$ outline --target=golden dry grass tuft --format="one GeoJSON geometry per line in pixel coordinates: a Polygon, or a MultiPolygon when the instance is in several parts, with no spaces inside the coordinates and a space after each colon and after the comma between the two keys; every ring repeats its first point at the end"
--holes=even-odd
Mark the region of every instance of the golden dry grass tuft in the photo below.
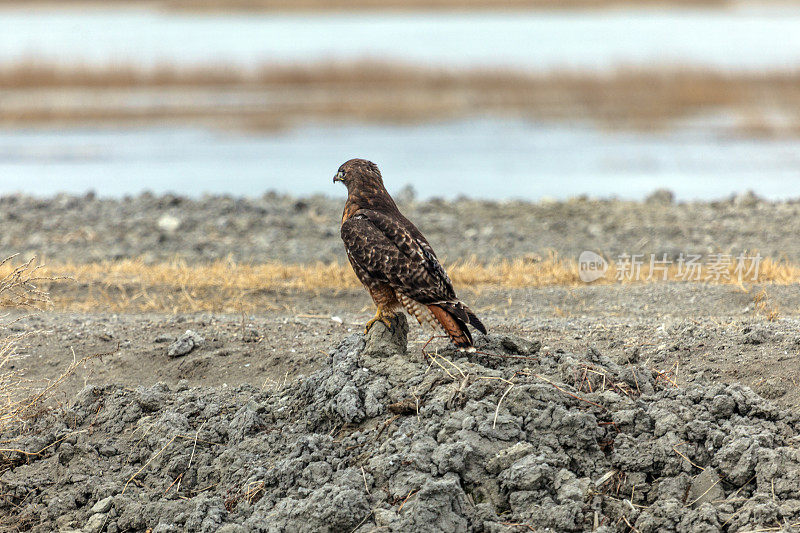
{"type": "MultiPolygon", "coordinates": [[[[11,318],[7,315],[0,317],[0,435],[28,419],[40,407],[39,398],[28,389],[18,370],[12,370],[13,363],[19,358],[18,351],[28,335],[11,331],[11,326],[18,321],[19,317],[11,318]]],[[[0,307],[30,310],[45,306],[50,302],[47,293],[39,289],[38,285],[44,278],[41,272],[41,267],[35,264],[35,260],[31,259],[21,264],[14,264],[14,255],[0,262],[0,307]]]]}
{"type": "Polygon", "coordinates": [[[753,301],[756,313],[762,316],[771,322],[776,321],[780,316],[780,311],[777,305],[773,303],[773,302],[766,290],[767,289],[763,289],[755,295],[753,301]]]}
{"type": "MultiPolygon", "coordinates": [[[[57,392],[61,383],[91,359],[102,354],[94,354],[80,359],[75,358],[57,378],[42,383],[29,381],[23,377],[24,371],[18,366],[22,358],[19,354],[31,332],[14,332],[12,326],[28,315],[20,314],[13,316],[7,314],[0,316],[0,470],[16,462],[23,461],[30,456],[41,454],[44,450],[24,450],[15,448],[13,444],[29,421],[47,410],[47,403],[57,392]]],[[[63,282],[67,280],[49,276],[34,258],[22,263],[15,263],[13,256],[0,261],[0,308],[21,310],[25,313],[49,308],[51,303],[48,293],[40,288],[44,284],[63,282]]],[[[0,527],[8,525],[0,520],[0,527]]]]}
{"type": "MultiPolygon", "coordinates": [[[[56,278],[47,283],[55,309],[84,312],[97,311],[126,312],[197,312],[201,311],[232,312],[279,307],[282,294],[306,293],[310,295],[361,290],[350,266],[336,263],[288,264],[277,262],[261,264],[238,264],[231,261],[217,261],[205,264],[188,264],[182,261],[148,264],[141,260],[122,260],[109,262],[82,264],[51,264],[44,271],[45,275],[56,278]]],[[[484,263],[474,259],[458,260],[447,265],[447,269],[457,289],[476,292],[491,289],[582,285],[576,261],[552,255],[543,259],[521,258],[484,263]]],[[[800,282],[800,265],[764,257],[759,266],[757,279],[753,280],[748,274],[741,282],[734,262],[719,270],[719,276],[686,277],[675,264],[663,271],[643,263],[636,277],[619,279],[615,275],[619,265],[611,263],[605,277],[593,282],[601,284],[662,283],[700,283],[731,284],[745,287],[751,284],[787,284],[800,282]]],[[[11,265],[0,265],[0,269],[10,270],[11,265]]]]}
{"type": "Polygon", "coordinates": [[[273,130],[312,120],[340,120],[371,122],[415,122],[480,115],[510,116],[534,119],[595,121],[599,126],[615,129],[656,130],[670,126],[674,121],[703,113],[725,113],[734,117],[733,129],[742,134],[757,136],[800,134],[800,72],[760,73],[729,73],[678,68],[644,70],[624,69],[609,73],[546,72],[528,74],[505,70],[470,70],[426,69],[395,63],[363,62],[292,65],[266,65],[247,71],[220,65],[181,67],[166,65],[147,69],[128,65],[100,66],[58,65],[31,61],[0,66],[0,88],[6,89],[0,124],[134,123],[187,122],[225,128],[273,130]]]}
{"type": "Polygon", "coordinates": [[[49,304],[49,295],[37,287],[40,282],[50,280],[42,274],[42,266],[35,263],[35,258],[31,258],[27,261],[18,264],[14,263],[15,254],[0,261],[0,308],[35,309],[49,304]]]}

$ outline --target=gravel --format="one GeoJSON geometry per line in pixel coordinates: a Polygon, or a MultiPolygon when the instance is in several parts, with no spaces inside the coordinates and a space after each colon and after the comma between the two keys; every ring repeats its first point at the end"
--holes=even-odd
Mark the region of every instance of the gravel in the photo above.
{"type": "MultiPolygon", "coordinates": [[[[193,262],[228,258],[238,261],[280,260],[286,262],[345,261],[338,230],[345,198],[317,196],[296,198],[269,193],[260,197],[205,196],[195,199],[172,195],[145,194],[119,199],[65,195],[43,198],[20,195],[0,196],[0,256],[18,253],[65,261],[80,262],[138,257],[150,262],[180,259],[193,262]]],[[[423,231],[440,256],[450,259],[475,257],[486,259],[546,256],[551,250],[575,259],[584,250],[601,251],[612,258],[624,253],[665,254],[674,260],[682,253],[707,254],[722,251],[738,252],[758,250],[763,255],[800,260],[800,242],[794,236],[800,233],[800,200],[770,203],[751,194],[713,202],[674,202],[669,191],[658,191],[642,202],[578,198],[566,201],[502,202],[467,199],[417,201],[412,194],[398,194],[400,208],[423,231]]]]}

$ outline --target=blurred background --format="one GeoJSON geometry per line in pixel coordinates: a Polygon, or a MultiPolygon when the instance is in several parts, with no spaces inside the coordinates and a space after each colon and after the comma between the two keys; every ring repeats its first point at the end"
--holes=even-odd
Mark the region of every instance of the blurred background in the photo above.
{"type": "Polygon", "coordinates": [[[377,161],[392,193],[411,185],[419,198],[561,199],[579,195],[641,199],[660,187],[670,189],[679,200],[724,198],[748,190],[771,200],[800,196],[800,4],[715,0],[581,0],[566,2],[554,0],[121,0],[110,2],[0,2],[0,194],[19,192],[46,196],[61,191],[117,197],[149,190],[197,197],[207,192],[257,196],[269,190],[296,195],[343,193],[330,183],[337,166],[353,156],[377,161]]]}

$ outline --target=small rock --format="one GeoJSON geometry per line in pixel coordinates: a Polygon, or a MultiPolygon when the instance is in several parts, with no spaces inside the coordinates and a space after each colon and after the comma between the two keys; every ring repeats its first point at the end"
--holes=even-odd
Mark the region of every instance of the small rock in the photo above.
{"type": "Polygon", "coordinates": [[[376,321],[369,330],[366,335],[366,346],[363,352],[366,355],[381,355],[386,356],[399,353],[404,354],[407,352],[407,338],[409,327],[404,313],[398,313],[390,320],[391,326],[389,329],[382,321],[376,321]]]}
{"type": "Polygon", "coordinates": [[[531,453],[535,450],[534,446],[527,442],[522,441],[500,451],[496,456],[489,460],[486,467],[488,472],[495,474],[510,467],[513,463],[531,453]]]}
{"type": "Polygon", "coordinates": [[[246,343],[253,343],[257,342],[262,338],[257,329],[253,327],[247,327],[242,333],[242,341],[246,343]]]}
{"type": "Polygon", "coordinates": [[[205,339],[195,332],[191,330],[187,330],[184,334],[180,336],[177,340],[170,345],[167,354],[170,357],[177,357],[185,355],[189,353],[197,347],[201,346],[205,341],[205,339]]]}
{"type": "Polygon", "coordinates": [[[181,220],[177,217],[170,215],[166,214],[158,219],[157,225],[159,229],[167,233],[174,233],[179,228],[181,224],[181,220]]]}
{"type": "Polygon", "coordinates": [[[757,389],[758,393],[765,398],[773,400],[780,398],[788,393],[788,387],[777,378],[773,377],[763,382],[757,389]]]}
{"type": "Polygon", "coordinates": [[[720,478],[715,469],[711,467],[707,467],[703,472],[696,476],[691,485],[688,498],[693,507],[698,508],[705,503],[711,503],[715,501],[722,500],[725,496],[724,491],[720,483],[720,478]]]}
{"type": "Polygon", "coordinates": [[[750,345],[759,345],[772,340],[773,336],[771,332],[762,328],[757,328],[745,327],[743,330],[743,344],[750,345]]]}
{"type": "Polygon", "coordinates": [[[378,508],[374,510],[375,523],[380,527],[384,527],[388,528],[390,524],[394,523],[398,520],[398,516],[394,509],[382,509],[378,508]]]}
{"type": "Polygon", "coordinates": [[[143,411],[148,412],[153,412],[158,411],[166,400],[164,388],[152,387],[148,388],[142,387],[136,388],[136,401],[143,411]]]}
{"type": "Polygon", "coordinates": [[[237,524],[225,524],[215,531],[218,533],[244,533],[248,530],[244,526],[237,524]]]}
{"type": "Polygon", "coordinates": [[[502,347],[510,353],[522,355],[534,355],[541,349],[541,341],[530,341],[521,337],[510,335],[505,335],[501,340],[502,347]]]}
{"type": "Polygon", "coordinates": [[[107,457],[111,457],[116,455],[119,453],[117,449],[113,446],[109,445],[104,445],[99,448],[98,452],[102,455],[107,457]]]}
{"type": "Polygon", "coordinates": [[[489,333],[488,335],[476,337],[476,345],[480,350],[492,353],[496,353],[503,352],[509,354],[528,356],[534,355],[540,351],[541,347],[541,342],[537,340],[530,340],[514,335],[504,335],[489,333]]]}
{"type": "Polygon", "coordinates": [[[716,395],[712,400],[710,411],[716,418],[727,419],[734,413],[736,405],[734,399],[729,395],[716,395]]]}
{"type": "Polygon", "coordinates": [[[106,520],[106,514],[102,513],[96,513],[91,516],[82,530],[86,533],[98,533],[102,530],[106,520]]]}
{"type": "Polygon", "coordinates": [[[745,191],[734,196],[733,201],[734,205],[742,207],[752,207],[758,204],[762,200],[751,190],[745,191]]]}
{"type": "Polygon", "coordinates": [[[673,192],[667,189],[658,189],[649,194],[645,199],[645,203],[650,204],[668,205],[674,203],[675,198],[673,192]]]}
{"type": "Polygon", "coordinates": [[[175,337],[170,335],[165,334],[161,334],[156,337],[153,342],[156,343],[162,343],[173,342],[175,339],[175,337]]]}
{"type": "Polygon", "coordinates": [[[113,496],[109,496],[102,499],[95,503],[91,508],[91,512],[95,514],[100,513],[107,513],[110,509],[112,505],[113,501],[113,496]]]}

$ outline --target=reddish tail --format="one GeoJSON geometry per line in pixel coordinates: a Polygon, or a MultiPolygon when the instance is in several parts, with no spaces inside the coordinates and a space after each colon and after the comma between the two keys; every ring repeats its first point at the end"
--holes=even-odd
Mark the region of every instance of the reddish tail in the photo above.
{"type": "Polygon", "coordinates": [[[457,348],[462,349],[474,348],[473,338],[467,326],[468,323],[484,334],[486,334],[486,328],[474,313],[466,306],[460,302],[440,302],[440,303],[429,305],[428,308],[457,348]]]}

